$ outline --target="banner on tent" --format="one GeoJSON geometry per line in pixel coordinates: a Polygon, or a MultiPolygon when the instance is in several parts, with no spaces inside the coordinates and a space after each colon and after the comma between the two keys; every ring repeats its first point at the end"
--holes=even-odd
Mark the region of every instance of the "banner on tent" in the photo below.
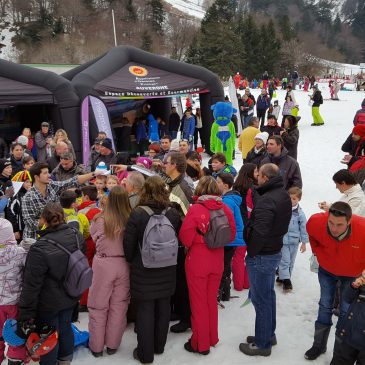
{"type": "Polygon", "coordinates": [[[83,163],[85,167],[87,164],[90,153],[90,147],[89,128],[89,96],[85,97],[82,103],[81,109],[82,133],[83,155],[83,163]]]}
{"type": "Polygon", "coordinates": [[[204,81],[190,77],[144,65],[136,64],[130,62],[119,70],[105,79],[100,81],[95,85],[95,89],[99,92],[101,96],[112,97],[158,97],[197,93],[205,91],[208,92],[207,84],[204,81]]]}
{"type": "Polygon", "coordinates": [[[89,111],[89,102],[90,102],[94,115],[98,131],[103,131],[111,139],[113,148],[115,151],[115,146],[108,113],[107,109],[103,101],[93,96],[88,96],[83,100],[81,109],[82,129],[83,153],[83,162],[86,166],[89,157],[90,151],[89,121],[90,120],[89,111]]]}

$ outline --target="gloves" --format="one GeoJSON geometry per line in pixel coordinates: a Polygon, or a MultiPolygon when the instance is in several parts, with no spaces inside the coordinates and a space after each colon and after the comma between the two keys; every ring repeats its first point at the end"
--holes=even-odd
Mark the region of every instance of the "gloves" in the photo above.
{"type": "Polygon", "coordinates": [[[28,320],[22,321],[18,321],[17,323],[17,327],[16,334],[20,337],[25,339],[33,332],[35,332],[36,328],[35,322],[34,319],[30,319],[28,320]]]}

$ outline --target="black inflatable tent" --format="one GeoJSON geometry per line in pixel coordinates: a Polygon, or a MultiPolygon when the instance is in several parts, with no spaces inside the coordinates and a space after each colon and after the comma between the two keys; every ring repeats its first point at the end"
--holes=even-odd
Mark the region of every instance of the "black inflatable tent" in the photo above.
{"type": "MultiPolygon", "coordinates": [[[[130,46],[119,46],[94,60],[62,74],[62,76],[69,80],[82,100],[90,95],[102,99],[106,105],[114,100],[129,99],[148,99],[148,103],[151,104],[151,111],[155,116],[159,115],[164,119],[168,119],[171,105],[171,97],[188,94],[196,93],[200,94],[200,105],[202,114],[204,139],[209,142],[210,130],[213,118],[210,106],[215,103],[224,99],[224,94],[222,84],[216,75],[205,68],[169,59],[165,57],[152,54],[130,46]]],[[[95,122],[91,120],[89,129],[92,139],[96,136],[97,130],[95,122]]]]}
{"type": "Polygon", "coordinates": [[[2,60],[0,60],[0,111],[2,112],[0,118],[0,127],[1,135],[9,142],[13,141],[15,137],[19,135],[23,127],[30,127],[33,132],[39,131],[41,122],[46,120],[51,122],[55,129],[62,128],[66,130],[75,147],[76,151],[80,150],[81,131],[80,130],[80,112],[79,114],[80,101],[71,84],[68,80],[54,73],[25,66],[2,60]]]}

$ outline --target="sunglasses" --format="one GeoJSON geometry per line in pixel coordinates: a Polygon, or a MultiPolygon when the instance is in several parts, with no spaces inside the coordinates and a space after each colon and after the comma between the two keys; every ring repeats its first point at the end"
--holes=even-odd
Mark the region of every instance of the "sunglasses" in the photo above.
{"type": "Polygon", "coordinates": [[[187,139],[181,139],[180,142],[189,142],[189,140],[187,139]]]}
{"type": "Polygon", "coordinates": [[[333,208],[329,208],[329,213],[335,216],[336,217],[347,217],[347,215],[344,211],[337,209],[333,208]]]}

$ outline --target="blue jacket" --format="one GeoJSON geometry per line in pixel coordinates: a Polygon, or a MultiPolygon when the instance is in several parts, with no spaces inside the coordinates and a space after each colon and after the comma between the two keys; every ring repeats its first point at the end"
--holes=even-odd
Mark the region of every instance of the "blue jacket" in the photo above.
{"type": "Polygon", "coordinates": [[[236,236],[234,241],[226,246],[245,246],[246,244],[243,238],[243,233],[244,225],[240,209],[240,206],[242,202],[242,197],[237,191],[231,190],[222,196],[223,203],[225,203],[231,210],[233,214],[236,226],[236,236]]]}
{"type": "Polygon", "coordinates": [[[182,139],[188,139],[194,135],[195,128],[196,122],[195,116],[192,115],[188,118],[187,119],[185,115],[182,119],[182,139]]]}
{"type": "Polygon", "coordinates": [[[158,127],[158,123],[157,121],[152,114],[148,114],[147,118],[149,122],[148,137],[151,142],[159,142],[160,138],[159,137],[158,127]]]}
{"type": "Polygon", "coordinates": [[[283,245],[291,244],[308,243],[309,239],[306,228],[307,219],[303,211],[298,204],[298,207],[292,211],[292,214],[287,234],[283,238],[283,245]]]}
{"type": "Polygon", "coordinates": [[[354,289],[350,284],[344,291],[342,295],[343,301],[351,306],[348,310],[342,321],[339,321],[336,332],[336,337],[352,347],[360,351],[364,350],[365,321],[365,287],[363,286],[358,289],[354,289]]]}
{"type": "Polygon", "coordinates": [[[8,201],[9,199],[5,197],[4,196],[1,200],[0,198],[0,214],[5,212],[4,211],[4,210],[8,203],[8,201]]]}
{"type": "Polygon", "coordinates": [[[258,110],[267,110],[270,106],[270,97],[268,95],[262,96],[264,95],[260,94],[257,99],[256,104],[257,111],[258,110]]]}

